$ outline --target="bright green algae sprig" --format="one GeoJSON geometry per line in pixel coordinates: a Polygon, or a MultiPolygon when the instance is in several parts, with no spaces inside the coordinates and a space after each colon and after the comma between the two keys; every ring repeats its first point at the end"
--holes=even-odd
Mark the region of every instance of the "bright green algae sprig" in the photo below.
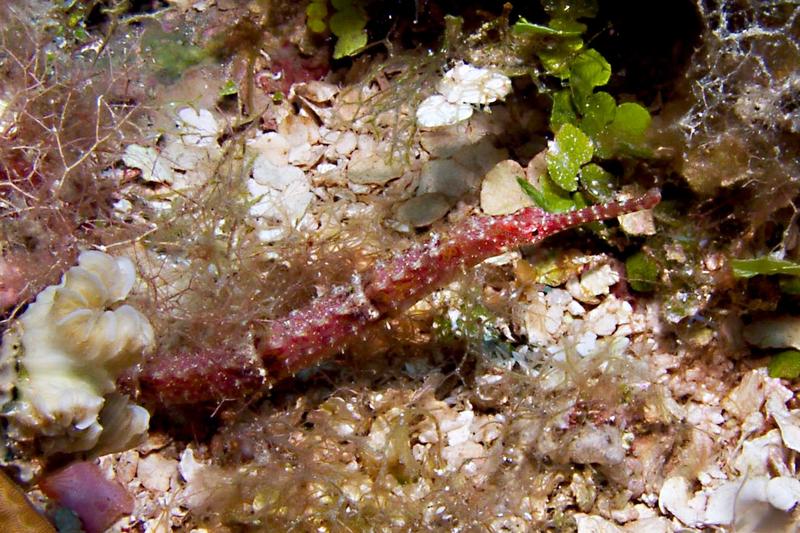
{"type": "Polygon", "coordinates": [[[522,18],[512,26],[512,32],[518,39],[531,41],[540,64],[531,72],[540,89],[551,97],[550,129],[555,134],[546,155],[547,175],[541,178],[538,193],[532,193],[529,187],[524,187],[538,206],[551,211],[563,211],[586,203],[582,197],[584,192],[596,200],[604,200],[610,197],[615,177],[599,164],[604,160],[621,157],[643,157],[649,153],[644,146],[645,135],[651,121],[650,113],[641,104],[630,102],[618,103],[609,92],[595,90],[609,83],[612,72],[611,64],[596,50],[587,47],[581,37],[588,27],[577,19],[594,17],[597,11],[595,2],[571,2],[547,1],[542,4],[551,17],[547,25],[536,24],[522,18]],[[557,78],[560,88],[552,89],[540,79],[557,78]]]}

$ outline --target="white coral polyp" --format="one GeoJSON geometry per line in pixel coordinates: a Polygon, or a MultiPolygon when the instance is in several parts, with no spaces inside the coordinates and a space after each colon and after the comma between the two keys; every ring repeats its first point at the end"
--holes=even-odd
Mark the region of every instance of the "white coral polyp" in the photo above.
{"type": "Polygon", "coordinates": [[[59,283],[43,290],[4,338],[2,358],[7,365],[12,357],[21,370],[15,380],[16,399],[4,406],[10,436],[18,440],[40,440],[45,453],[85,451],[95,448],[104,430],[101,419],[115,427],[104,428],[112,432],[125,430],[127,444],[146,431],[149,420],[147,411],[117,394],[110,405],[105,398],[114,393],[116,379],[127,368],[137,363],[154,344],[154,332],[148,320],[129,304],[119,305],[132,289],[136,275],[132,262],[125,257],[117,258],[98,251],[87,251],[80,254],[77,266],[70,268],[59,283]],[[113,403],[113,413],[100,413],[113,403]]]}

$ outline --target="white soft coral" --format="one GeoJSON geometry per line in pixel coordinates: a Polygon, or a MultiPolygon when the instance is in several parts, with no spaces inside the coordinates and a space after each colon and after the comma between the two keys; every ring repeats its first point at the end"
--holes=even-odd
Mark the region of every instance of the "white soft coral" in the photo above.
{"type": "Polygon", "coordinates": [[[0,384],[0,389],[16,389],[16,397],[12,402],[8,393],[0,396],[8,423],[9,437],[22,441],[39,440],[45,453],[97,450],[98,441],[105,451],[124,447],[146,431],[150,419],[147,411],[114,392],[116,379],[125,369],[135,364],[154,344],[153,330],[147,319],[130,305],[119,305],[132,289],[136,276],[132,262],[125,257],[117,258],[98,251],[87,251],[80,254],[77,266],[70,268],[59,283],[42,291],[17,322],[4,336],[0,366],[19,368],[10,383],[0,384]],[[108,428],[112,434],[123,428],[126,433],[121,440],[100,436],[104,429],[100,421],[114,421],[115,428],[108,428]],[[100,411],[113,405],[113,416],[100,411]]]}

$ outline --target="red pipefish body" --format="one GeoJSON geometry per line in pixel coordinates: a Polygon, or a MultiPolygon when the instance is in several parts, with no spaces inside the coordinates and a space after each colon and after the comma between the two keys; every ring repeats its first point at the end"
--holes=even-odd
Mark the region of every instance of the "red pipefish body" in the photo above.
{"type": "Polygon", "coordinates": [[[554,234],[585,223],[603,220],[654,207],[660,200],[660,191],[652,189],[643,195],[629,200],[596,205],[563,213],[550,213],[531,206],[510,215],[469,217],[445,234],[433,234],[428,239],[389,259],[378,262],[365,272],[354,276],[350,285],[337,287],[303,307],[269,323],[265,331],[258,333],[255,349],[266,372],[254,372],[252,365],[235,366],[223,361],[219,354],[198,355],[196,360],[188,363],[176,357],[163,357],[146,366],[139,378],[144,390],[156,392],[162,404],[196,403],[207,395],[209,400],[242,397],[270,383],[285,378],[326,358],[367,327],[385,318],[399,314],[428,294],[455,278],[462,270],[521,245],[534,244],[554,234]],[[191,395],[173,385],[195,388],[191,395]]]}

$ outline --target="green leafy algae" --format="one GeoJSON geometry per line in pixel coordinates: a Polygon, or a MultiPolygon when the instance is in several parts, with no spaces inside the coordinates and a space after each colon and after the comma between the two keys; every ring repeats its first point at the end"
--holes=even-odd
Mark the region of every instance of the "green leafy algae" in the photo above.
{"type": "Polygon", "coordinates": [[[734,259],[732,262],[733,274],[738,278],[750,278],[759,275],[771,275],[780,274],[796,276],[800,276],[800,265],[791,261],[766,256],[764,257],[749,259],[734,259]]]}
{"type": "Polygon", "coordinates": [[[543,182],[535,193],[532,187],[523,187],[539,206],[548,210],[563,210],[576,205],[574,200],[558,192],[559,187],[565,193],[575,193],[581,188],[594,201],[607,201],[612,199],[616,178],[594,162],[584,171],[584,167],[594,159],[601,160],[622,156],[643,157],[650,153],[644,147],[645,135],[651,121],[650,113],[640,104],[629,102],[619,104],[609,92],[595,90],[609,83],[612,73],[611,64],[595,49],[586,47],[582,37],[588,27],[577,19],[596,16],[597,6],[595,1],[573,2],[555,0],[542,2],[544,8],[551,18],[545,26],[520,18],[512,27],[512,34],[529,43],[541,63],[541,69],[532,69],[531,74],[535,80],[543,74],[560,78],[561,88],[550,89],[551,85],[539,82],[539,87],[553,99],[549,126],[555,135],[546,156],[548,173],[553,188],[546,190],[543,182]]]}
{"type": "Polygon", "coordinates": [[[368,38],[366,27],[368,20],[361,1],[357,0],[332,0],[331,4],[335,11],[329,16],[328,4],[326,0],[313,0],[306,8],[306,25],[311,32],[321,34],[329,30],[337,38],[334,49],[333,58],[338,59],[355,55],[367,44],[368,38]]]}
{"type": "Polygon", "coordinates": [[[650,292],[654,290],[658,279],[660,269],[657,263],[642,251],[640,251],[626,259],[626,269],[629,283],[632,289],[639,292],[650,292]]]}
{"type": "Polygon", "coordinates": [[[199,63],[208,57],[209,53],[201,48],[191,44],[187,36],[178,31],[166,32],[158,25],[152,25],[142,34],[141,48],[144,55],[151,58],[159,75],[169,80],[173,80],[177,78],[187,69],[199,63]]]}
{"type": "Polygon", "coordinates": [[[321,33],[325,32],[327,28],[326,19],[328,16],[327,0],[314,0],[306,7],[307,26],[313,33],[321,33]]]}
{"type": "Polygon", "coordinates": [[[569,75],[569,83],[573,99],[578,109],[585,112],[586,107],[588,104],[588,99],[592,94],[595,87],[602,86],[609,82],[611,71],[611,66],[600,53],[593,49],[588,49],[580,54],[570,62],[569,75]]]}
{"type": "Polygon", "coordinates": [[[557,186],[546,176],[542,176],[539,181],[539,187],[538,189],[527,181],[521,178],[517,178],[518,182],[524,191],[534,202],[539,207],[549,212],[561,212],[568,211],[575,208],[575,202],[567,193],[557,186]]]}
{"type": "Polygon", "coordinates": [[[768,372],[770,377],[776,378],[795,379],[800,377],[800,351],[794,350],[786,350],[773,356],[768,364],[768,372]]]}
{"type": "Polygon", "coordinates": [[[616,186],[616,179],[614,175],[595,163],[589,163],[581,168],[579,177],[581,185],[590,196],[597,201],[610,201],[613,197],[616,186]]]}
{"type": "Polygon", "coordinates": [[[581,166],[590,161],[594,153],[594,149],[590,138],[577,127],[571,124],[564,124],[556,134],[554,141],[549,148],[546,156],[548,173],[554,182],[563,189],[570,192],[577,190],[578,180],[578,172],[581,166]]]}

